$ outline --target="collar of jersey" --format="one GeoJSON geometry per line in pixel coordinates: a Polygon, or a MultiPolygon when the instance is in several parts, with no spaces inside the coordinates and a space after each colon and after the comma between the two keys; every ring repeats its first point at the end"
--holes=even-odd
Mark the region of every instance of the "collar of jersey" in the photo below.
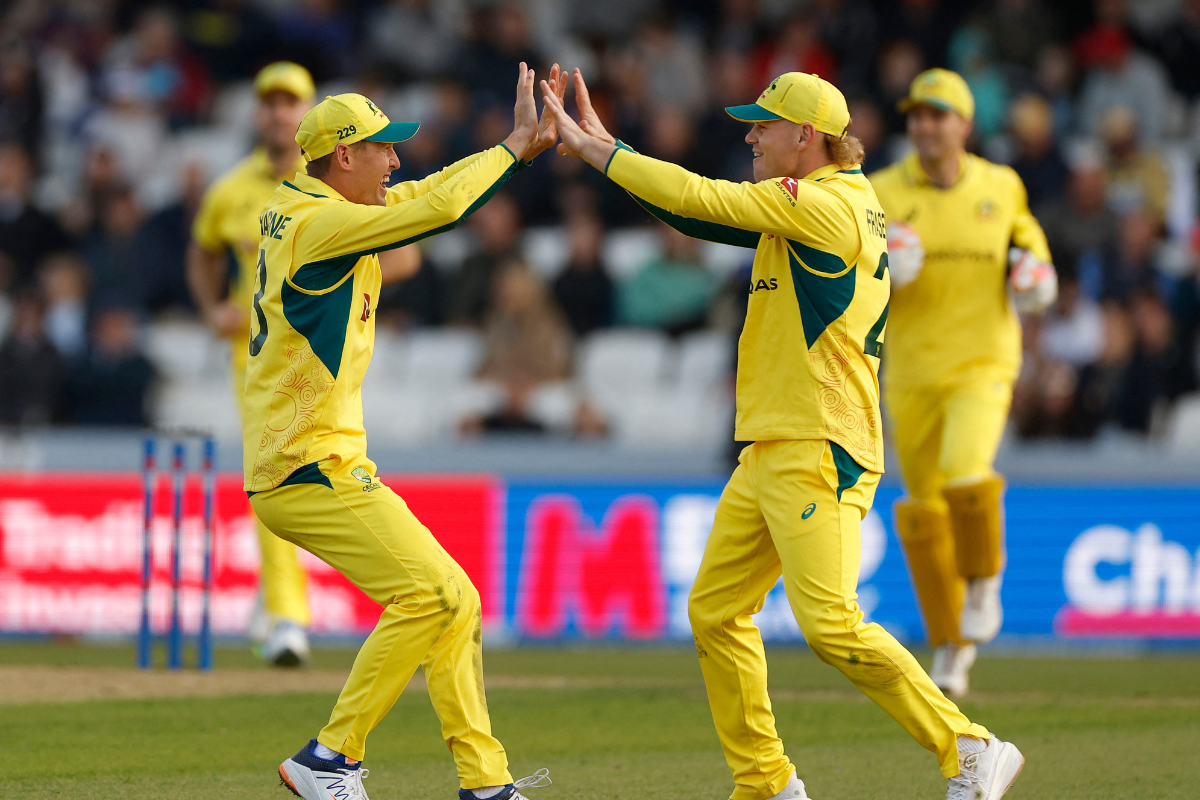
{"type": "Polygon", "coordinates": [[[820,182],[835,175],[863,175],[861,167],[856,167],[852,169],[841,169],[835,164],[829,164],[815,170],[802,179],[805,180],[820,182]]]}
{"type": "Polygon", "coordinates": [[[345,198],[326,183],[303,172],[297,172],[290,182],[286,180],[285,184],[298,191],[314,197],[332,199],[346,202],[345,198]]]}
{"type": "Polygon", "coordinates": [[[943,187],[937,186],[931,182],[928,176],[920,165],[918,155],[914,149],[904,160],[902,167],[909,182],[914,185],[928,186],[938,189],[950,189],[958,186],[965,180],[972,166],[971,154],[963,152],[960,156],[960,170],[958,178],[951,187],[943,187]]]}
{"type": "MultiPolygon", "coordinates": [[[[280,180],[283,176],[277,176],[274,169],[274,165],[267,153],[265,147],[258,146],[250,154],[251,162],[254,170],[264,178],[280,180]]],[[[302,155],[297,157],[296,162],[296,169],[301,170],[305,162],[302,155]]]]}

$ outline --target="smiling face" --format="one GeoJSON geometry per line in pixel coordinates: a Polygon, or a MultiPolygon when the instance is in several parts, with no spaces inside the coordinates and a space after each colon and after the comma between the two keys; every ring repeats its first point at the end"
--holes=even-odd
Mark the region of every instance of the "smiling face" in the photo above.
{"type": "Polygon", "coordinates": [[[751,145],[754,156],[753,165],[754,181],[758,181],[789,176],[802,177],[808,172],[799,173],[803,170],[804,152],[814,140],[815,128],[809,123],[799,124],[783,119],[755,123],[744,140],[751,145]]]}
{"type": "Polygon", "coordinates": [[[391,173],[400,167],[400,162],[392,143],[363,141],[350,146],[338,145],[334,153],[336,162],[331,171],[340,173],[336,179],[339,184],[334,186],[348,201],[369,205],[386,205],[386,192],[391,173]]]}

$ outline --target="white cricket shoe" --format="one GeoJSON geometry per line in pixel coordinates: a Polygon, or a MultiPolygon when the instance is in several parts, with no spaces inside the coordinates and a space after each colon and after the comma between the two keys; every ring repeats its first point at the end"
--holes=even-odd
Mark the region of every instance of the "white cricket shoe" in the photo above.
{"type": "Polygon", "coordinates": [[[982,644],[987,643],[994,639],[1001,629],[1003,617],[1000,595],[1002,578],[999,574],[988,578],[978,578],[967,581],[966,594],[960,618],[960,634],[963,639],[982,644]]]}
{"type": "Polygon", "coordinates": [[[999,800],[1013,784],[1024,766],[1024,757],[1014,744],[1003,742],[992,735],[985,750],[971,753],[960,753],[960,774],[949,779],[946,800],[999,800]]]}
{"type": "MultiPolygon", "coordinates": [[[[541,768],[532,775],[518,780],[513,783],[507,785],[498,793],[490,796],[487,800],[529,800],[521,793],[521,789],[543,788],[552,784],[548,768],[541,768]]],[[[465,789],[459,789],[459,800],[479,800],[473,790],[465,789]]]]}
{"type": "Polygon", "coordinates": [[[305,630],[300,625],[288,620],[279,620],[274,624],[269,639],[259,647],[259,654],[267,663],[281,667],[295,667],[305,665],[310,657],[310,647],[305,630]]]}
{"type": "Polygon", "coordinates": [[[797,777],[797,773],[793,770],[789,781],[782,791],[781,791],[769,800],[809,800],[803,781],[797,777]]]}
{"type": "Polygon", "coordinates": [[[958,698],[966,695],[969,688],[969,671],[976,659],[976,646],[971,643],[960,645],[948,642],[935,649],[932,668],[929,674],[934,684],[948,696],[958,698]]]}
{"type": "Polygon", "coordinates": [[[361,767],[361,762],[352,762],[340,754],[333,760],[322,759],[313,753],[317,740],[313,739],[294,756],[285,760],[278,769],[282,784],[294,794],[304,800],[369,800],[361,781],[369,775],[369,770],[361,767]]]}

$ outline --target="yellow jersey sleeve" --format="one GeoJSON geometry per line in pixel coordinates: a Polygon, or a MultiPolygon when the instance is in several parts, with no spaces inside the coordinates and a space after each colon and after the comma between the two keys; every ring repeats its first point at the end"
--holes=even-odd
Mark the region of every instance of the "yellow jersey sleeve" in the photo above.
{"type": "MultiPolygon", "coordinates": [[[[826,250],[835,242],[835,254],[845,264],[853,264],[860,248],[859,231],[853,208],[845,199],[815,181],[786,178],[738,183],[704,178],[673,164],[648,157],[619,146],[606,167],[606,175],[649,208],[654,207],[669,216],[706,224],[705,232],[721,235],[700,235],[696,237],[747,247],[756,247],[761,235],[781,236],[808,246],[826,250]]],[[[686,225],[673,224],[680,231],[692,236],[686,225]]],[[[819,269],[816,274],[830,274],[819,269]]]]}
{"type": "Polygon", "coordinates": [[[204,249],[213,253],[223,252],[228,245],[221,233],[221,214],[227,206],[223,198],[226,182],[222,180],[210,187],[204,194],[192,227],[192,238],[204,249]]]}
{"type": "MultiPolygon", "coordinates": [[[[452,167],[459,168],[447,177],[439,173],[412,186],[394,187],[396,200],[385,206],[371,206],[347,202],[328,203],[296,230],[291,275],[315,261],[324,263],[358,258],[385,250],[397,248],[455,227],[460,221],[486,202],[522,164],[506,147],[500,145],[452,167]]],[[[271,230],[264,230],[264,235],[271,235],[271,230]]]]}
{"type": "Polygon", "coordinates": [[[1014,185],[1013,195],[1016,208],[1013,221],[1012,242],[1014,246],[1029,250],[1036,257],[1048,263],[1052,260],[1046,236],[1039,223],[1029,209],[1027,192],[1019,176],[1010,169],[1014,185]]]}
{"type": "Polygon", "coordinates": [[[386,204],[390,206],[424,195],[436,189],[446,181],[483,157],[487,151],[482,151],[466,157],[420,180],[403,182],[388,189],[386,204]]]}

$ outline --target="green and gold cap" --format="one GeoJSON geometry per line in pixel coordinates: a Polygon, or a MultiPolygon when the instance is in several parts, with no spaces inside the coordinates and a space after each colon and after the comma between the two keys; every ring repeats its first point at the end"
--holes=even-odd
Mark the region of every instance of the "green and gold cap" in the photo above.
{"type": "Polygon", "coordinates": [[[821,133],[840,138],[844,137],[851,123],[846,101],[842,93],[833,85],[814,74],[791,72],[780,76],[773,81],[754,103],[726,108],[727,113],[735,119],[747,122],[759,122],[778,119],[785,119],[798,124],[810,123],[821,133]]]}
{"type": "Polygon", "coordinates": [[[409,122],[393,122],[368,98],[356,93],[347,93],[334,96],[328,96],[305,114],[295,137],[307,161],[319,159],[333,152],[338,144],[353,144],[360,141],[403,142],[416,134],[421,123],[409,122]]]}
{"type": "Polygon", "coordinates": [[[310,72],[299,64],[287,61],[279,61],[265,66],[257,73],[254,84],[255,93],[260,98],[272,91],[285,91],[302,100],[311,100],[315,94],[315,87],[310,72]]]}
{"type": "Polygon", "coordinates": [[[966,82],[959,74],[949,70],[937,68],[924,71],[915,77],[910,86],[909,95],[898,103],[897,108],[903,113],[907,113],[913,108],[919,105],[926,105],[946,111],[954,111],[969,120],[973,119],[975,104],[973,96],[966,82]]]}

